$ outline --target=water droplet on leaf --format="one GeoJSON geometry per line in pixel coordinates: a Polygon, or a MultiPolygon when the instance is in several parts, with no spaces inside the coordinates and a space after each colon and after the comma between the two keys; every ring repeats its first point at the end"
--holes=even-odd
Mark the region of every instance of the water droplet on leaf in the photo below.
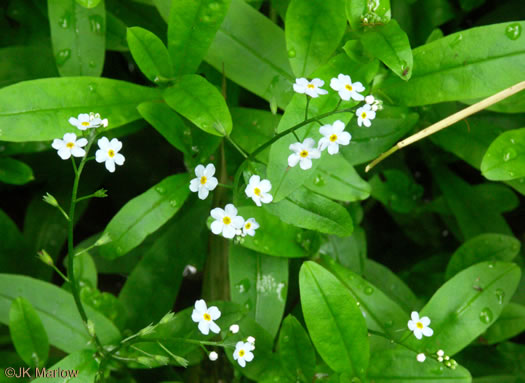
{"type": "Polygon", "coordinates": [[[484,308],[480,313],[479,317],[481,322],[485,324],[489,324],[491,322],[493,318],[493,314],[490,308],[486,307],[488,308],[484,308]]]}
{"type": "Polygon", "coordinates": [[[374,292],[374,290],[371,286],[367,286],[364,290],[365,294],[370,295],[374,292]]]}
{"type": "Polygon", "coordinates": [[[244,279],[239,282],[235,284],[235,288],[240,292],[238,293],[247,293],[249,290],[251,286],[249,279],[244,279]]]}
{"type": "Polygon", "coordinates": [[[505,30],[505,34],[509,39],[514,40],[518,39],[520,37],[522,30],[521,25],[518,23],[514,23],[509,25],[508,25],[505,30]]]}
{"type": "Polygon", "coordinates": [[[501,289],[497,289],[495,293],[498,301],[498,304],[503,304],[504,299],[505,295],[505,292],[501,289]]]}
{"type": "Polygon", "coordinates": [[[324,178],[320,175],[316,175],[315,179],[314,180],[314,184],[317,186],[323,186],[325,183],[324,178]]]}
{"type": "Polygon", "coordinates": [[[288,57],[291,58],[295,58],[296,56],[296,50],[293,48],[292,48],[288,50],[288,57]]]}
{"type": "Polygon", "coordinates": [[[89,16],[89,18],[90,28],[93,33],[99,34],[103,34],[104,32],[103,23],[104,25],[103,18],[99,15],[91,15],[93,16],[89,16]]]}
{"type": "Polygon", "coordinates": [[[59,26],[64,29],[66,29],[69,27],[70,23],[70,18],[71,16],[69,12],[66,12],[59,20],[59,26]]]}
{"type": "Polygon", "coordinates": [[[171,199],[170,204],[172,207],[177,207],[178,204],[176,200],[172,200],[171,199]]]}
{"type": "Polygon", "coordinates": [[[507,148],[503,156],[503,160],[506,162],[513,159],[517,156],[516,150],[512,148],[507,148]]]}
{"type": "Polygon", "coordinates": [[[58,66],[62,66],[64,65],[66,61],[68,61],[71,55],[71,50],[69,49],[63,49],[58,52],[56,56],[56,62],[58,66]]]}
{"type": "Polygon", "coordinates": [[[165,192],[165,188],[159,186],[154,189],[160,194],[164,194],[165,192]]]}

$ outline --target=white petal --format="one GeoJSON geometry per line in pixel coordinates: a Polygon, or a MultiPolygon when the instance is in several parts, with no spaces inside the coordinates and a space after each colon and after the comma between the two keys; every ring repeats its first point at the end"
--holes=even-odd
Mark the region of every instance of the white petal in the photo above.
{"type": "Polygon", "coordinates": [[[123,165],[125,161],[125,157],[121,154],[120,153],[116,153],[114,160],[117,165],[123,165]]]}
{"type": "Polygon", "coordinates": [[[253,353],[250,351],[245,351],[244,359],[248,362],[252,361],[254,357],[253,353]]]}
{"type": "Polygon", "coordinates": [[[358,122],[358,126],[361,127],[364,120],[361,116],[359,116],[357,122],[358,122]]]}
{"type": "Polygon", "coordinates": [[[315,146],[315,140],[311,138],[306,138],[303,142],[304,147],[308,149],[314,148],[315,146]]]}
{"type": "Polygon", "coordinates": [[[271,190],[272,186],[270,181],[265,179],[260,182],[259,187],[262,192],[265,193],[271,190]]]}
{"type": "Polygon", "coordinates": [[[303,144],[299,143],[300,142],[296,142],[294,143],[289,145],[289,149],[297,153],[299,153],[303,148],[303,144]]]}
{"type": "Polygon", "coordinates": [[[201,299],[199,300],[197,300],[194,305],[195,309],[202,315],[206,312],[207,312],[207,306],[205,300],[201,299]]]}
{"type": "Polygon", "coordinates": [[[207,179],[207,183],[205,185],[206,188],[211,191],[215,189],[217,187],[218,183],[218,182],[217,178],[213,177],[211,177],[207,179]]]}
{"type": "Polygon", "coordinates": [[[71,142],[75,143],[76,139],[76,134],[72,133],[66,133],[65,135],[64,133],[63,140],[66,142],[71,142]]]}
{"type": "Polygon", "coordinates": [[[57,150],[60,149],[65,146],[65,142],[59,139],[54,139],[51,146],[53,146],[51,147],[57,150]]]}
{"type": "Polygon", "coordinates": [[[262,202],[267,204],[268,203],[272,202],[273,198],[273,196],[272,195],[268,193],[264,193],[263,195],[262,193],[261,200],[262,202]]]}
{"type": "Polygon", "coordinates": [[[239,357],[238,360],[238,362],[241,367],[245,367],[246,363],[244,359],[244,357],[239,357]]]}
{"type": "Polygon", "coordinates": [[[320,127],[319,130],[320,134],[321,134],[326,137],[328,137],[332,134],[333,130],[333,129],[332,125],[328,124],[320,127]]]}
{"type": "Polygon", "coordinates": [[[214,175],[216,170],[214,165],[215,164],[211,163],[207,165],[204,171],[204,174],[203,174],[206,178],[210,178],[214,175]]]}
{"type": "Polygon", "coordinates": [[[351,134],[347,132],[341,132],[339,136],[338,135],[338,139],[336,142],[341,145],[345,146],[349,144],[351,139],[351,134]]]}
{"type": "Polygon", "coordinates": [[[338,75],[338,78],[342,83],[347,84],[351,84],[351,77],[349,75],[345,75],[341,73],[341,74],[338,75]]]}
{"type": "Polygon", "coordinates": [[[199,311],[195,309],[192,311],[192,315],[191,317],[194,322],[201,322],[199,321],[203,320],[203,313],[199,312],[199,311]]]}
{"type": "Polygon", "coordinates": [[[318,94],[323,95],[328,94],[328,91],[324,89],[320,88],[318,88],[317,91],[318,94]]]}
{"type": "Polygon", "coordinates": [[[322,151],[326,149],[330,143],[330,140],[326,137],[324,137],[319,140],[318,147],[319,150],[322,151]]]}
{"type": "Polygon", "coordinates": [[[88,144],[88,140],[85,138],[81,138],[77,140],[76,143],[77,146],[82,147],[86,146],[88,144]]]}
{"type": "Polygon", "coordinates": [[[413,331],[414,334],[417,339],[422,339],[422,333],[420,329],[416,328],[413,331]]]}
{"type": "Polygon", "coordinates": [[[345,88],[342,88],[338,93],[342,100],[346,101],[350,100],[351,96],[352,93],[345,88]]]}
{"type": "Polygon", "coordinates": [[[109,139],[108,141],[107,137],[103,137],[99,139],[98,142],[97,142],[100,149],[105,150],[108,148],[109,144],[109,139]]]}
{"type": "Polygon", "coordinates": [[[314,148],[309,153],[309,158],[316,159],[320,158],[321,154],[321,153],[318,149],[314,148]]]}
{"type": "Polygon", "coordinates": [[[338,91],[344,87],[344,83],[343,85],[337,78],[332,78],[330,84],[330,86],[333,90],[338,91]]]}
{"type": "Polygon", "coordinates": [[[299,93],[304,94],[306,90],[306,87],[301,85],[295,84],[293,84],[293,90],[297,93],[299,93]]]}
{"type": "Polygon", "coordinates": [[[372,110],[367,113],[367,117],[371,120],[375,118],[376,116],[376,112],[372,110]]]}
{"type": "Polygon", "coordinates": [[[101,163],[105,161],[107,157],[106,152],[106,151],[100,149],[96,151],[96,162],[101,163]]]}
{"type": "Polygon", "coordinates": [[[66,147],[62,147],[62,148],[58,150],[58,155],[64,160],[66,160],[70,158],[71,156],[71,151],[66,147]]]}
{"type": "Polygon", "coordinates": [[[215,208],[211,210],[210,215],[215,219],[221,221],[225,214],[224,210],[220,208],[215,208]]]}
{"type": "Polygon", "coordinates": [[[237,216],[237,210],[233,204],[228,204],[225,206],[225,210],[226,214],[227,215],[233,218],[233,217],[237,216]]]}
{"type": "Polygon", "coordinates": [[[342,132],[345,128],[345,124],[340,120],[336,120],[332,125],[333,127],[333,131],[338,134],[342,132]]]}
{"type": "Polygon", "coordinates": [[[410,320],[408,322],[408,328],[412,331],[414,331],[415,327],[416,329],[415,323],[414,321],[410,320]]]}
{"type": "Polygon", "coordinates": [[[84,157],[86,153],[85,150],[77,146],[76,146],[71,149],[71,154],[75,157],[84,157]]]}
{"type": "Polygon", "coordinates": [[[304,158],[300,161],[300,165],[301,169],[306,170],[310,169],[312,166],[312,161],[308,158],[304,158]]]}
{"type": "Polygon", "coordinates": [[[339,151],[339,145],[337,143],[333,142],[328,146],[328,150],[327,150],[330,155],[333,155],[338,153],[339,151]]]}
{"type": "Polygon", "coordinates": [[[208,197],[209,193],[209,190],[206,188],[202,186],[198,188],[198,198],[202,200],[204,200],[208,197]]]}
{"type": "Polygon", "coordinates": [[[220,332],[220,328],[215,322],[211,321],[209,324],[209,327],[211,331],[217,334],[220,332]]]}
{"type": "Polygon", "coordinates": [[[366,127],[370,127],[371,125],[371,121],[367,118],[365,119],[363,119],[363,123],[366,127]]]}
{"type": "Polygon", "coordinates": [[[299,161],[302,158],[299,155],[295,154],[291,154],[288,158],[288,164],[291,168],[292,167],[296,166],[299,161]]]}
{"type": "Polygon", "coordinates": [[[252,175],[249,180],[248,184],[250,185],[254,185],[252,186],[255,187],[260,183],[260,176],[258,175],[252,175]]]}
{"type": "Polygon", "coordinates": [[[428,337],[432,336],[433,335],[433,331],[430,327],[426,327],[422,329],[423,336],[424,335],[428,337]]]}
{"type": "Polygon", "coordinates": [[[241,229],[244,224],[244,218],[240,216],[234,216],[236,217],[232,217],[232,221],[231,226],[232,226],[237,229],[241,229]]]}
{"type": "Polygon", "coordinates": [[[418,312],[414,311],[411,313],[411,317],[412,321],[417,322],[419,321],[419,316],[418,312]]]}
{"type": "Polygon", "coordinates": [[[211,230],[213,234],[218,235],[222,233],[224,226],[223,222],[218,220],[211,223],[211,230]]]}
{"type": "Polygon", "coordinates": [[[315,89],[310,88],[306,88],[305,93],[309,96],[313,98],[317,98],[318,97],[318,93],[316,89],[314,88],[315,89]]]}
{"type": "Polygon", "coordinates": [[[297,78],[296,80],[296,84],[303,86],[307,86],[309,83],[309,81],[305,78],[297,78]]]}
{"type": "Polygon", "coordinates": [[[322,87],[324,85],[324,81],[318,78],[314,78],[311,82],[311,84],[315,85],[317,87],[322,87]]]}
{"type": "Polygon", "coordinates": [[[426,327],[427,325],[428,327],[431,322],[429,318],[430,317],[425,316],[425,317],[420,318],[421,323],[426,327]]]}
{"type": "Polygon", "coordinates": [[[200,178],[204,175],[205,167],[203,165],[199,164],[195,169],[195,173],[196,177],[200,178]]]}
{"type": "Polygon", "coordinates": [[[216,320],[221,317],[221,313],[217,306],[212,306],[208,308],[208,312],[212,319],[212,320],[216,320]]]}
{"type": "Polygon", "coordinates": [[[231,239],[235,237],[236,231],[236,229],[231,225],[225,225],[223,229],[222,234],[225,238],[231,239]]]}
{"type": "Polygon", "coordinates": [[[115,171],[115,163],[112,159],[108,158],[107,158],[105,162],[105,166],[108,171],[112,173],[115,171]]]}
{"type": "Polygon", "coordinates": [[[70,117],[68,121],[70,124],[76,127],[80,124],[78,120],[76,118],[72,117],[70,117]]]}
{"type": "Polygon", "coordinates": [[[251,197],[253,201],[256,205],[260,207],[261,205],[261,197],[257,196],[258,195],[253,194],[251,197]]]}
{"type": "MultiPolygon", "coordinates": [[[[366,89],[365,88],[361,82],[357,82],[353,83],[354,92],[362,92],[366,89]]],[[[364,100],[364,97],[363,98],[364,100]]]]}
{"type": "Polygon", "coordinates": [[[209,334],[209,329],[210,325],[208,321],[203,320],[199,322],[198,327],[198,328],[202,334],[207,335],[209,334]]]}
{"type": "Polygon", "coordinates": [[[118,138],[114,138],[110,141],[110,145],[114,150],[116,152],[120,151],[122,147],[122,142],[117,139],[118,138]]]}
{"type": "Polygon", "coordinates": [[[247,196],[247,197],[251,198],[255,195],[254,192],[252,185],[248,184],[250,185],[247,185],[245,189],[245,193],[247,196]]]}

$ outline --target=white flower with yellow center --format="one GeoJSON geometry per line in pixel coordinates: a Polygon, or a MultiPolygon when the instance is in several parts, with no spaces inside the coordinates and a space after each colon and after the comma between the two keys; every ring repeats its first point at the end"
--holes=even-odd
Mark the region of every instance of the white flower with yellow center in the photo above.
{"type": "Polygon", "coordinates": [[[198,197],[202,200],[206,199],[210,191],[214,190],[218,186],[218,179],[212,176],[215,174],[215,166],[210,163],[205,167],[200,164],[195,168],[195,172],[196,178],[192,179],[189,187],[192,192],[198,192],[198,197]]]}
{"type": "Polygon", "coordinates": [[[193,310],[191,318],[194,322],[198,323],[198,328],[201,333],[208,336],[210,330],[214,333],[218,334],[220,331],[220,327],[213,321],[219,319],[221,315],[220,310],[215,306],[207,308],[206,302],[202,299],[195,301],[195,307],[193,310]]]}
{"type": "Polygon", "coordinates": [[[433,330],[429,326],[430,322],[431,322],[429,318],[425,316],[426,317],[419,318],[419,313],[415,311],[411,313],[411,320],[408,321],[408,328],[413,332],[417,339],[422,339],[423,335],[429,337],[433,335],[433,330]]]}
{"type": "Polygon", "coordinates": [[[254,218],[249,218],[249,219],[245,221],[242,230],[242,235],[243,237],[247,235],[254,237],[256,229],[258,229],[260,225],[259,224],[254,218]]]}
{"type": "Polygon", "coordinates": [[[356,101],[362,101],[365,97],[359,93],[364,91],[365,87],[359,82],[351,83],[351,77],[343,74],[339,74],[337,78],[332,78],[330,83],[330,87],[334,90],[338,92],[342,100],[348,101],[352,99],[356,101]]]}
{"type": "Polygon", "coordinates": [[[99,150],[97,150],[95,154],[96,158],[95,158],[98,163],[105,162],[106,169],[110,172],[115,172],[115,164],[119,165],[123,165],[125,158],[122,154],[118,153],[122,147],[122,142],[115,138],[113,138],[110,142],[107,137],[102,137],[98,142],[99,150]]]}
{"type": "Polygon", "coordinates": [[[76,127],[81,130],[85,130],[89,128],[96,128],[100,126],[106,127],[109,124],[107,119],[102,120],[99,113],[95,114],[91,112],[92,113],[86,114],[88,113],[79,114],[77,118],[71,117],[69,118],[68,122],[72,125],[76,127]]]}
{"type": "Polygon", "coordinates": [[[88,142],[87,139],[83,138],[78,139],[74,133],[67,133],[63,135],[63,139],[54,139],[51,146],[58,151],[58,155],[64,160],[68,160],[71,156],[76,157],[84,157],[86,153],[82,147],[86,146],[88,142]]]}
{"type": "Polygon", "coordinates": [[[257,206],[261,206],[261,203],[269,203],[273,200],[273,196],[268,192],[271,190],[272,186],[270,181],[265,179],[261,181],[260,176],[256,175],[252,175],[249,180],[249,182],[245,190],[246,195],[254,201],[257,206]]]}
{"type": "Polygon", "coordinates": [[[329,92],[321,88],[324,84],[324,81],[318,78],[314,78],[312,81],[308,81],[306,78],[297,78],[293,86],[294,91],[301,94],[305,94],[313,98],[317,98],[319,95],[323,95],[329,92]]]}
{"type": "Polygon", "coordinates": [[[297,142],[290,145],[289,149],[295,152],[288,157],[288,166],[293,167],[299,163],[302,170],[306,170],[312,168],[312,159],[316,159],[320,158],[321,154],[320,150],[315,147],[316,145],[315,141],[311,138],[307,138],[301,143],[297,142]]]}
{"type": "Polygon", "coordinates": [[[227,204],[224,210],[220,208],[215,208],[211,210],[210,214],[215,220],[211,225],[211,229],[213,233],[217,235],[222,234],[226,238],[230,239],[235,237],[237,230],[240,230],[244,226],[244,221],[243,217],[237,215],[237,210],[233,204],[227,204]]]}
{"type": "Polygon", "coordinates": [[[349,144],[351,139],[351,134],[344,131],[345,125],[342,121],[336,120],[332,125],[328,124],[320,127],[319,131],[323,136],[319,142],[319,149],[322,151],[327,148],[328,153],[331,155],[335,154],[339,152],[339,145],[345,146],[349,144]]]}
{"type": "Polygon", "coordinates": [[[238,360],[237,361],[241,367],[245,367],[247,362],[253,361],[254,356],[252,352],[255,348],[255,347],[252,343],[240,341],[236,343],[236,347],[233,356],[234,360],[238,360]]]}
{"type": "Polygon", "coordinates": [[[358,117],[358,125],[361,126],[364,124],[367,128],[371,126],[371,120],[373,120],[376,116],[376,112],[372,110],[372,109],[371,105],[367,104],[366,104],[362,107],[358,108],[356,112],[356,116],[358,117]]]}

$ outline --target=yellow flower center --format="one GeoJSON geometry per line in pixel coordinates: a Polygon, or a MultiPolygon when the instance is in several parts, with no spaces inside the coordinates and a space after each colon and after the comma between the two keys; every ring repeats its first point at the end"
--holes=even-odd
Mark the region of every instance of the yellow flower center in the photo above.
{"type": "Polygon", "coordinates": [[[74,147],[74,143],[72,142],[68,142],[66,145],[67,148],[72,149],[74,147]]]}
{"type": "Polygon", "coordinates": [[[108,155],[111,159],[112,158],[115,156],[115,151],[113,149],[109,149],[108,151],[108,155]]]}
{"type": "Polygon", "coordinates": [[[204,176],[202,176],[200,180],[200,184],[204,185],[205,183],[206,185],[207,180],[208,179],[204,176]]]}
{"type": "Polygon", "coordinates": [[[312,89],[316,88],[315,87],[313,84],[309,84],[308,83],[307,88],[312,89]]]}
{"type": "Polygon", "coordinates": [[[256,187],[255,189],[254,187],[254,194],[258,196],[262,195],[261,194],[261,190],[260,189],[256,187]]]}
{"type": "Polygon", "coordinates": [[[424,328],[424,324],[423,326],[422,322],[418,322],[417,321],[416,326],[418,329],[422,329],[424,328]]]}
{"type": "Polygon", "coordinates": [[[350,85],[349,84],[345,85],[345,87],[348,91],[352,91],[353,89],[354,88],[350,85]]]}
{"type": "Polygon", "coordinates": [[[203,316],[203,318],[207,321],[211,321],[211,317],[208,313],[204,313],[203,316]]]}
{"type": "Polygon", "coordinates": [[[245,224],[245,227],[248,231],[251,227],[251,224],[252,223],[248,222],[245,224]]]}
{"type": "Polygon", "coordinates": [[[308,156],[308,151],[303,149],[300,153],[299,152],[300,157],[305,158],[308,156]]]}
{"type": "Polygon", "coordinates": [[[366,111],[365,113],[364,111],[361,115],[361,116],[363,119],[367,117],[366,111]]]}
{"type": "Polygon", "coordinates": [[[225,225],[229,225],[231,222],[231,218],[227,216],[223,217],[223,220],[222,220],[225,225]]]}
{"type": "Polygon", "coordinates": [[[80,124],[83,126],[88,126],[91,124],[89,122],[85,121],[80,124]]]}
{"type": "Polygon", "coordinates": [[[331,142],[335,142],[337,139],[338,138],[336,134],[332,134],[329,138],[329,139],[331,142]]]}
{"type": "Polygon", "coordinates": [[[245,355],[245,352],[242,348],[239,352],[239,356],[242,357],[245,355]]]}

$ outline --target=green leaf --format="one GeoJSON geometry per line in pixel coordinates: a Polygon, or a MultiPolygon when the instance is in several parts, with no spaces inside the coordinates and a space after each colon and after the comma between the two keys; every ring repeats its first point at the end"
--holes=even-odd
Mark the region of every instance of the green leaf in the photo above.
{"type": "Polygon", "coordinates": [[[407,109],[390,107],[386,107],[382,110],[377,112],[377,117],[373,121],[371,127],[366,129],[357,126],[357,123],[351,123],[347,129],[351,133],[352,137],[349,145],[342,148],[341,152],[348,161],[354,165],[364,163],[375,158],[392,146],[412,129],[418,120],[418,115],[415,113],[410,113],[407,109]]]}
{"type": "Polygon", "coordinates": [[[371,330],[380,331],[384,334],[386,334],[392,339],[399,339],[401,335],[398,330],[406,325],[408,315],[397,303],[392,300],[376,287],[365,280],[357,274],[339,265],[336,261],[329,257],[323,255],[322,263],[344,286],[351,294],[359,304],[359,308],[363,313],[367,325],[371,330]]]}
{"type": "Polygon", "coordinates": [[[230,4],[230,0],[180,0],[172,2],[168,26],[168,48],[172,59],[175,75],[191,74],[195,72],[206,53],[224,19],[230,4]]]}
{"type": "Polygon", "coordinates": [[[126,37],[127,31],[127,27],[124,22],[108,11],[106,11],[106,49],[112,51],[125,52],[129,51],[126,37]]]}
{"type": "Polygon", "coordinates": [[[292,84],[295,80],[289,62],[285,41],[284,32],[276,24],[259,12],[241,0],[232,0],[227,14],[206,55],[205,60],[220,72],[224,72],[228,78],[253,93],[283,108],[288,104],[292,94],[292,84]]]}
{"type": "Polygon", "coordinates": [[[525,330],[525,306],[513,302],[509,302],[502,311],[500,316],[494,324],[489,328],[484,336],[488,343],[489,344],[493,344],[498,343],[518,335],[525,330]]]}
{"type": "Polygon", "coordinates": [[[29,301],[22,297],[17,297],[12,303],[9,312],[9,327],[12,341],[17,352],[27,365],[34,367],[41,367],[45,366],[48,357],[49,349],[49,341],[44,327],[37,313],[29,301]]]}
{"type": "Polygon", "coordinates": [[[522,71],[522,64],[525,51],[522,43],[523,37],[513,31],[522,30],[525,26],[525,22],[497,24],[474,28],[452,34],[443,38],[417,48],[413,50],[414,64],[414,70],[410,82],[404,82],[396,76],[391,76],[382,83],[380,88],[396,103],[412,106],[425,105],[448,101],[477,99],[487,97],[518,82],[523,80],[522,71]],[[494,49],[480,49],[480,47],[494,47],[494,49]],[[488,79],[493,81],[479,81],[480,78],[488,79]]]}
{"type": "Polygon", "coordinates": [[[105,48],[106,22],[105,6],[103,1],[84,1],[83,7],[78,1],[70,0],[54,0],[48,2],[48,11],[52,42],[56,65],[61,76],[100,76],[104,63],[105,48]]]}
{"type": "Polygon", "coordinates": [[[436,292],[420,313],[420,317],[427,316],[431,319],[430,327],[434,330],[433,336],[417,340],[412,334],[406,341],[407,345],[414,349],[431,353],[439,349],[443,349],[447,355],[453,355],[462,350],[487,329],[498,317],[516,290],[521,274],[520,269],[516,264],[496,261],[494,262],[482,262],[463,270],[448,281],[436,292]]]}
{"type": "Polygon", "coordinates": [[[361,18],[364,14],[366,10],[367,0],[351,0],[346,2],[346,15],[350,24],[351,28],[354,30],[358,30],[362,28],[362,20],[361,18]]]}
{"type": "Polygon", "coordinates": [[[259,223],[260,227],[256,232],[255,237],[246,236],[241,243],[241,245],[250,249],[270,255],[289,258],[300,258],[306,256],[306,252],[301,246],[299,238],[301,236],[302,230],[282,222],[279,218],[262,209],[254,206],[248,207],[238,207],[239,214],[247,219],[254,218],[259,223]]]}
{"type": "MultiPolygon", "coordinates": [[[[68,353],[95,347],[87,344],[92,340],[79,314],[71,294],[56,286],[36,279],[19,275],[7,274],[0,274],[0,323],[9,324],[9,310],[13,301],[20,296],[26,299],[33,305],[42,322],[48,337],[50,344],[68,353]]],[[[95,325],[96,333],[103,344],[114,344],[120,341],[120,334],[116,327],[105,316],[87,306],[86,313],[95,325]]]]}
{"type": "Polygon", "coordinates": [[[102,0],[76,0],[76,2],[86,8],[93,8],[97,6],[101,1],[102,0]]]}
{"type": "Polygon", "coordinates": [[[289,377],[295,381],[306,382],[311,382],[314,376],[316,359],[315,352],[307,333],[298,320],[290,314],[284,319],[279,336],[279,356],[283,369],[287,372],[289,377]]]}
{"type": "Polygon", "coordinates": [[[367,199],[370,195],[371,188],[369,184],[361,178],[352,165],[341,155],[326,155],[321,158],[319,166],[315,169],[314,174],[308,181],[306,181],[304,186],[308,189],[331,199],[348,202],[363,200],[367,199]]]}
{"type": "Polygon", "coordinates": [[[135,107],[142,102],[160,99],[160,93],[157,89],[149,88],[117,80],[102,78],[76,77],[78,78],[61,78],[43,79],[24,82],[0,89],[0,103],[2,107],[0,114],[0,140],[5,141],[14,141],[18,142],[33,141],[45,141],[60,137],[74,129],[68,122],[69,118],[78,114],[93,111],[101,114],[103,118],[109,118],[109,128],[114,128],[139,119],[140,116],[135,107]],[[35,130],[36,125],[39,129],[35,130]]]}
{"type": "Polygon", "coordinates": [[[525,176],[525,144],[525,128],[505,132],[498,136],[489,146],[481,162],[481,171],[486,178],[494,181],[511,180],[525,176]]]}
{"type": "Polygon", "coordinates": [[[428,357],[423,364],[417,361],[415,352],[409,350],[399,349],[393,349],[389,350],[383,350],[374,354],[374,363],[371,363],[368,373],[368,378],[375,383],[389,383],[393,381],[417,383],[437,383],[441,382],[456,383],[469,383],[473,380],[468,370],[461,366],[459,366],[455,369],[446,368],[438,361],[428,357]]]}
{"type": "Polygon", "coordinates": [[[423,187],[414,181],[412,177],[401,170],[395,169],[387,169],[382,172],[383,181],[377,173],[370,181],[372,189],[372,195],[375,199],[379,200],[382,204],[396,212],[407,214],[417,207],[423,193],[423,187]]]}
{"type": "Polygon", "coordinates": [[[30,256],[29,246],[20,232],[17,226],[5,212],[0,209],[0,230],[2,239],[0,242],[0,270],[11,273],[27,273],[31,271],[33,267],[27,267],[36,265],[36,256],[33,260],[33,263],[29,260],[30,256]]]}
{"type": "Polygon", "coordinates": [[[184,268],[188,263],[196,266],[200,263],[197,254],[205,254],[207,249],[205,239],[208,232],[203,223],[209,213],[209,203],[198,200],[198,204],[194,203],[184,207],[184,211],[177,215],[174,220],[166,225],[155,239],[152,246],[143,251],[143,257],[128,277],[119,295],[119,299],[126,308],[127,318],[126,327],[135,330],[142,328],[153,322],[158,322],[161,317],[173,307],[182,281],[184,268]],[[173,256],[173,244],[177,244],[177,256],[173,256]]]}
{"type": "Polygon", "coordinates": [[[387,66],[398,76],[407,82],[412,76],[413,64],[413,58],[409,40],[407,35],[395,20],[391,20],[388,24],[381,26],[377,26],[365,31],[361,36],[361,41],[365,50],[382,61],[387,66]]]}
{"type": "Polygon", "coordinates": [[[270,256],[265,254],[261,254],[239,246],[231,246],[229,257],[229,273],[231,297],[232,301],[247,308],[248,314],[252,318],[274,338],[277,334],[285,306],[288,286],[288,259],[270,256]]]}
{"type": "Polygon", "coordinates": [[[484,200],[475,193],[473,187],[450,171],[445,168],[442,167],[433,169],[433,173],[449,207],[453,213],[465,238],[469,239],[477,235],[485,233],[496,233],[512,235],[512,231],[503,217],[497,211],[489,209],[483,202],[484,200]]]}
{"type": "Polygon", "coordinates": [[[326,254],[330,256],[343,266],[350,269],[358,274],[362,274],[366,258],[366,236],[364,231],[361,227],[357,226],[351,236],[345,237],[340,237],[332,235],[327,237],[327,241],[322,245],[320,250],[321,254],[326,254]]]}
{"type": "Polygon", "coordinates": [[[137,109],[144,119],[149,123],[173,146],[185,154],[190,155],[192,150],[189,146],[185,137],[185,133],[187,129],[184,123],[177,113],[173,111],[170,107],[163,103],[151,102],[147,102],[139,105],[137,109]]]}
{"type": "Polygon", "coordinates": [[[122,256],[137,246],[150,234],[157,230],[177,212],[184,203],[190,192],[188,186],[189,179],[188,174],[178,174],[166,178],[140,195],[134,198],[124,205],[108,224],[104,232],[113,241],[100,247],[101,256],[112,259],[122,256]]]}
{"type": "Polygon", "coordinates": [[[0,63],[0,87],[4,87],[8,85],[23,81],[46,77],[53,77],[58,75],[55,66],[55,61],[50,46],[39,46],[10,46],[1,48],[0,53],[2,60],[0,63]],[[33,59],[38,56],[38,60],[33,59]]]}
{"type": "Polygon", "coordinates": [[[451,278],[459,272],[477,263],[485,261],[505,261],[510,262],[519,254],[521,245],[519,240],[514,237],[506,235],[489,233],[487,234],[482,234],[471,239],[462,244],[453,254],[447,266],[445,277],[447,280],[451,278]]]}
{"type": "Polygon", "coordinates": [[[385,266],[370,259],[365,259],[365,266],[363,275],[365,279],[379,288],[384,293],[401,307],[405,312],[409,312],[420,307],[420,304],[418,299],[414,293],[400,277],[385,266]]]}
{"type": "Polygon", "coordinates": [[[218,90],[203,77],[196,75],[186,75],[179,78],[174,85],[166,90],[164,94],[164,99],[169,106],[204,131],[210,134],[220,136],[229,135],[232,129],[232,121],[228,108],[224,99],[218,90]]]}
{"type": "Polygon", "coordinates": [[[309,1],[297,0],[291,0],[286,14],[285,27],[286,40],[291,66],[296,77],[309,77],[317,68],[328,60],[339,44],[346,29],[345,0],[313,0],[309,1]]]}
{"type": "Polygon", "coordinates": [[[0,158],[0,182],[17,185],[22,185],[27,183],[33,180],[34,178],[32,170],[29,166],[22,162],[15,159],[9,158],[0,158]]]}
{"type": "Polygon", "coordinates": [[[351,234],[353,230],[352,218],[343,206],[327,198],[310,191],[304,188],[300,188],[279,202],[266,205],[263,207],[271,213],[279,217],[282,221],[295,226],[311,230],[315,230],[322,233],[333,234],[340,236],[347,236],[351,234]]]}
{"type": "MultiPolygon", "coordinates": [[[[94,382],[98,371],[99,365],[96,358],[93,357],[93,351],[79,351],[69,355],[57,363],[47,369],[45,373],[50,374],[49,377],[45,374],[39,378],[31,381],[35,383],[63,383],[66,377],[64,376],[60,376],[60,371],[70,377],[70,379],[76,383],[90,383],[94,382]],[[51,374],[56,372],[56,377],[51,374]]],[[[39,370],[43,372],[43,369],[39,370]]]]}
{"type": "Polygon", "coordinates": [[[337,372],[345,371],[363,378],[369,362],[369,350],[368,335],[365,321],[357,305],[355,300],[345,287],[338,279],[325,269],[314,262],[309,261],[302,264],[299,276],[299,281],[302,310],[306,324],[313,342],[320,355],[330,368],[337,372]]]}
{"type": "Polygon", "coordinates": [[[170,80],[173,76],[173,71],[170,57],[168,51],[161,40],[153,33],[145,29],[138,27],[127,28],[127,40],[130,51],[139,68],[150,81],[157,83],[170,80]]]}

